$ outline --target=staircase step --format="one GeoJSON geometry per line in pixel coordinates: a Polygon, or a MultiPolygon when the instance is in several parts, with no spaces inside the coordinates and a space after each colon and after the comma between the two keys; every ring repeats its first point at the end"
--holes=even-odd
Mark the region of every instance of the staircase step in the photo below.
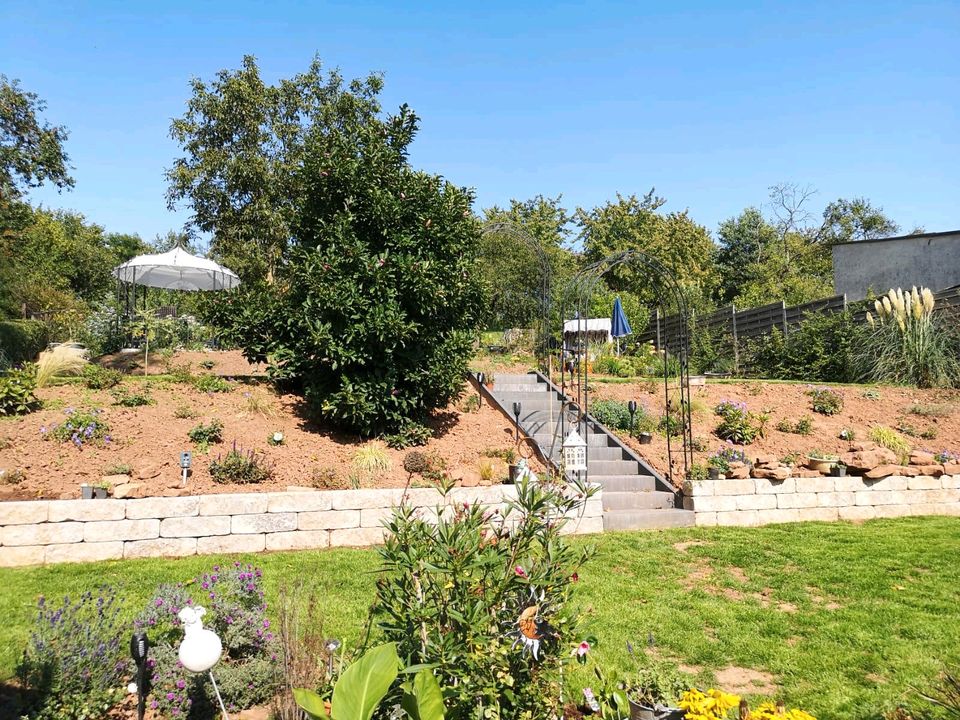
{"type": "Polygon", "coordinates": [[[653,476],[647,475],[614,475],[610,476],[592,476],[590,480],[601,485],[604,493],[613,492],[641,492],[654,491],[656,488],[656,480],[653,476]]]}
{"type": "Polygon", "coordinates": [[[695,526],[695,514],[691,511],[676,509],[638,509],[636,510],[617,510],[603,513],[604,531],[621,530],[650,529],[662,529],[695,526]]]}
{"type": "Polygon", "coordinates": [[[543,383],[538,384],[528,383],[514,383],[498,383],[492,388],[493,394],[498,396],[508,393],[522,393],[530,395],[537,394],[547,394],[548,386],[543,383]]]}
{"type": "Polygon", "coordinates": [[[634,492],[626,491],[607,491],[605,487],[602,496],[602,501],[604,512],[611,511],[645,509],[671,509],[676,507],[674,493],[663,491],[634,492]]]}
{"type": "MultiPolygon", "coordinates": [[[[608,436],[601,433],[589,433],[585,440],[590,448],[602,448],[611,446],[608,436]]],[[[534,439],[543,447],[550,447],[553,442],[553,437],[552,433],[539,433],[534,435],[534,439]]],[[[557,446],[562,446],[562,439],[557,436],[557,446]]]]}
{"type": "MultiPolygon", "coordinates": [[[[526,374],[507,374],[495,373],[493,390],[498,390],[501,384],[541,384],[537,375],[532,373],[526,374]]],[[[543,383],[545,387],[547,385],[543,383]]]]}
{"type": "MultiPolygon", "coordinates": [[[[588,463],[596,461],[616,461],[629,459],[625,454],[622,448],[615,446],[609,446],[603,447],[595,446],[588,449],[588,463]]],[[[552,459],[556,460],[560,457],[562,450],[560,444],[553,447],[552,459]]],[[[549,444],[544,450],[548,453],[551,447],[549,444]]]]}
{"type": "Polygon", "coordinates": [[[635,475],[640,473],[641,469],[637,461],[620,460],[594,460],[588,457],[588,476],[591,480],[595,477],[610,475],[635,475]]]}

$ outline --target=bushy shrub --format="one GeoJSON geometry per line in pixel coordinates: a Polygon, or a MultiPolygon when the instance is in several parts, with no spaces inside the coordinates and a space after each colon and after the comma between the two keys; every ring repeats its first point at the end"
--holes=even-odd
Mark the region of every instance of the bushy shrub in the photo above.
{"type": "Polygon", "coordinates": [[[36,386],[36,378],[33,366],[29,365],[19,369],[9,369],[0,376],[0,416],[21,415],[32,412],[39,407],[39,401],[34,393],[36,386]]]}
{"type": "Polygon", "coordinates": [[[786,419],[781,420],[777,425],[776,429],[781,432],[796,434],[805,436],[811,434],[813,429],[813,422],[810,417],[804,416],[793,423],[786,419]]]}
{"type": "Polygon", "coordinates": [[[859,334],[851,312],[817,314],[809,316],[789,333],[786,338],[780,330],[775,328],[769,333],[744,343],[740,362],[752,375],[774,379],[789,379],[813,382],[848,382],[856,379],[853,364],[853,349],[858,342],[859,334]]]}
{"type": "Polygon", "coordinates": [[[17,675],[31,702],[29,717],[39,720],[82,720],[105,717],[109,708],[122,699],[121,684],[127,675],[130,662],[123,642],[126,638],[118,618],[120,608],[115,589],[105,586],[95,591],[84,592],[76,601],[66,596],[59,607],[50,606],[44,597],[40,596],[34,630],[17,669],[17,675]]]}
{"type": "Polygon", "coordinates": [[[223,393],[228,392],[232,389],[232,385],[222,377],[212,374],[206,373],[195,377],[193,380],[194,385],[198,391],[209,393],[223,393]]]}
{"type": "Polygon", "coordinates": [[[727,440],[733,443],[745,445],[751,444],[756,438],[763,436],[766,419],[765,415],[748,411],[746,403],[724,400],[719,403],[715,409],[716,414],[721,417],[721,422],[716,429],[715,432],[720,439],[727,440]]]}
{"type": "Polygon", "coordinates": [[[41,321],[31,320],[2,320],[0,324],[0,345],[7,362],[11,365],[17,365],[35,360],[40,352],[45,349],[49,341],[49,330],[47,325],[41,321]]]}
{"type": "Polygon", "coordinates": [[[609,429],[616,431],[629,431],[631,428],[631,419],[628,407],[626,403],[615,400],[601,400],[593,403],[590,407],[590,413],[596,420],[609,429]]]}
{"type": "Polygon", "coordinates": [[[243,451],[234,443],[233,447],[226,455],[220,456],[211,461],[209,468],[211,479],[215,482],[225,484],[257,484],[270,480],[273,475],[273,467],[263,457],[253,450],[243,451]]]}
{"type": "Polygon", "coordinates": [[[217,418],[213,418],[208,424],[200,423],[187,432],[190,440],[197,444],[198,448],[202,451],[206,451],[211,444],[222,442],[224,426],[222,421],[217,418]]]}
{"type": "Polygon", "coordinates": [[[85,366],[81,372],[81,376],[87,388],[92,389],[109,389],[117,386],[123,381],[123,374],[119,371],[104,367],[95,363],[90,363],[85,366]]]}
{"type": "Polygon", "coordinates": [[[387,523],[387,536],[380,552],[382,568],[372,613],[385,640],[398,643],[399,655],[411,664],[432,663],[441,686],[446,688],[447,717],[460,719],[509,718],[547,719],[556,717],[560,666],[583,639],[571,601],[575,579],[590,551],[581,545],[570,546],[561,534],[565,514],[575,514],[586,499],[585,488],[523,481],[517,487],[517,498],[503,515],[476,504],[451,504],[437,509],[435,521],[428,521],[407,504],[397,508],[387,523]]]}
{"type": "Polygon", "coordinates": [[[209,312],[229,340],[242,347],[249,360],[270,363],[272,376],[303,392],[315,417],[369,437],[398,431],[407,421],[421,422],[428,411],[444,407],[460,396],[477,329],[484,313],[483,293],[477,266],[480,228],[471,210],[471,192],[410,166],[406,152],[417,131],[417,119],[406,106],[389,119],[380,113],[376,86],[353,92],[342,88],[331,94],[329,112],[315,118],[318,128],[307,141],[301,173],[304,190],[293,225],[297,235],[278,264],[277,281],[269,285],[249,283],[215,301],[209,312]]]}
{"type": "Polygon", "coordinates": [[[142,385],[138,388],[118,388],[113,391],[114,404],[123,407],[138,407],[150,405],[155,402],[152,397],[146,385],[142,385]]]}
{"type": "Polygon", "coordinates": [[[40,430],[46,440],[51,438],[60,442],[70,442],[80,449],[86,444],[105,442],[110,442],[109,425],[101,417],[101,410],[95,409],[78,410],[73,408],[68,408],[64,411],[67,418],[64,422],[49,428],[43,426],[40,430]]]}
{"type": "Polygon", "coordinates": [[[428,427],[422,424],[411,421],[402,424],[397,432],[389,434],[383,436],[384,441],[388,447],[399,450],[414,446],[426,445],[433,436],[432,430],[428,427]]]}
{"type": "Polygon", "coordinates": [[[875,315],[867,312],[868,326],[857,346],[856,360],[860,378],[867,381],[914,385],[921,388],[936,387],[950,387],[960,385],[960,337],[955,330],[934,314],[934,298],[929,289],[915,287],[908,293],[898,288],[874,303],[875,315]]]}
{"type": "Polygon", "coordinates": [[[821,414],[829,416],[837,414],[842,410],[844,402],[842,394],[838,391],[827,388],[813,388],[805,393],[811,398],[811,406],[814,411],[821,414]]]}
{"type": "Polygon", "coordinates": [[[147,633],[152,645],[148,664],[152,689],[148,705],[165,717],[204,718],[218,716],[218,705],[206,676],[188,673],[178,662],[177,647],[184,636],[178,614],[182,608],[195,604],[203,606],[208,612],[203,619],[204,625],[218,634],[223,644],[223,655],[216,668],[216,678],[228,711],[235,712],[269,700],[277,684],[276,658],[279,648],[267,617],[260,569],[236,562],[228,566],[217,565],[187,585],[161,585],[133,623],[136,629],[147,633]]]}

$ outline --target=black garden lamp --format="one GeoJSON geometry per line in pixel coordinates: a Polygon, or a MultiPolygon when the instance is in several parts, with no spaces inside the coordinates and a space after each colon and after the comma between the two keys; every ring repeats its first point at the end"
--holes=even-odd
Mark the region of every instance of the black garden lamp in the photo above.
{"type": "Polygon", "coordinates": [[[634,433],[635,427],[635,417],[638,407],[638,403],[634,400],[630,400],[627,405],[629,413],[631,418],[630,431],[631,435],[635,434],[634,433]]]}
{"type": "Polygon", "coordinates": [[[478,398],[478,409],[482,404],[482,387],[484,386],[486,378],[484,372],[478,372],[476,375],[477,380],[478,398]]]}
{"type": "Polygon", "coordinates": [[[138,720],[143,720],[145,712],[146,686],[146,678],[145,674],[146,664],[149,646],[149,642],[146,633],[138,632],[132,635],[130,645],[130,652],[137,669],[136,678],[136,683],[138,699],[138,720]]]}
{"type": "Polygon", "coordinates": [[[519,442],[519,417],[521,413],[522,407],[521,403],[519,401],[515,401],[512,405],[513,413],[515,417],[515,442],[519,442]]]}

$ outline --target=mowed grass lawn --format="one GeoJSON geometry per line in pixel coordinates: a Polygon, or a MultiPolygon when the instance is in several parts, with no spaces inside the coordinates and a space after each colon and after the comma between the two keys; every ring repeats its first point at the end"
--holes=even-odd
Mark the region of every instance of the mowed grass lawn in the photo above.
{"type": "MultiPolygon", "coordinates": [[[[926,687],[945,663],[960,664],[960,518],[911,518],[868,522],[862,525],[809,523],[750,529],[719,528],[609,534],[575,541],[593,544],[597,553],[580,574],[577,595],[587,613],[585,632],[599,638],[592,657],[608,673],[630,670],[633,662],[624,645],[629,640],[642,649],[653,634],[655,653],[692,667],[703,685],[713,682],[713,672],[733,666],[770,673],[778,696],[823,718],[875,718],[909,694],[911,686],[926,687]]],[[[324,630],[353,644],[361,638],[373,592],[377,557],[375,551],[345,549],[250,556],[119,562],[0,570],[0,678],[9,678],[31,628],[37,596],[74,595],[104,582],[121,587],[130,615],[141,606],[159,583],[188,579],[215,564],[240,559],[262,566],[270,599],[281,582],[302,580],[319,592],[325,612],[324,630]]],[[[568,678],[574,692],[593,679],[589,667],[568,678]]]]}

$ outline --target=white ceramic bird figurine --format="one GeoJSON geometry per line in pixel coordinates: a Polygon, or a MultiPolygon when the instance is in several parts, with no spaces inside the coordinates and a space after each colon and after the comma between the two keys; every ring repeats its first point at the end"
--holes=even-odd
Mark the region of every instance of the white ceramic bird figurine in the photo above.
{"type": "Polygon", "coordinates": [[[202,618],[206,611],[202,606],[184,607],[177,615],[184,626],[185,635],[180,645],[178,653],[179,660],[185,668],[193,672],[200,673],[209,670],[219,661],[222,651],[222,644],[215,632],[203,628],[202,618]]]}

